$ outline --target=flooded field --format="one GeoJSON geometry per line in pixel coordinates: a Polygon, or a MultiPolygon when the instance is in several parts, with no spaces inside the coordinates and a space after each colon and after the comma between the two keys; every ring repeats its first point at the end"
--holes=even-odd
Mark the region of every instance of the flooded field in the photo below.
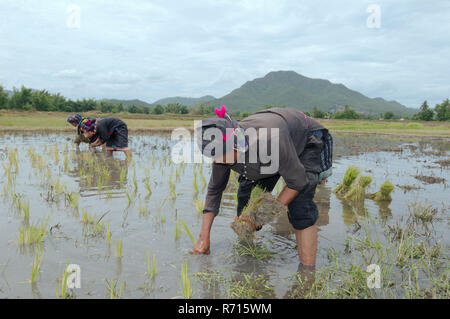
{"type": "MultiPolygon", "coordinates": [[[[211,164],[175,164],[171,162],[171,140],[164,136],[132,136],[130,146],[133,151],[133,162],[127,164],[123,154],[115,154],[115,159],[104,159],[102,154],[90,152],[84,144],[78,152],[71,142],[73,136],[56,134],[40,135],[2,134],[0,138],[1,187],[0,216],[0,298],[170,298],[179,297],[206,298],[237,298],[362,297],[449,297],[449,227],[450,139],[335,135],[334,173],[326,184],[319,186],[315,199],[319,209],[319,248],[314,285],[308,289],[296,274],[299,264],[294,233],[285,215],[257,233],[255,246],[238,243],[236,236],[229,226],[236,214],[236,182],[231,180],[224,196],[221,210],[213,225],[210,255],[197,256],[190,253],[200,230],[201,214],[211,164]],[[367,193],[375,193],[386,180],[395,185],[391,202],[379,202],[369,199],[356,203],[339,198],[332,192],[342,180],[348,166],[359,166],[361,174],[373,177],[367,193]],[[81,288],[67,289],[63,286],[64,270],[69,263],[80,266],[81,288]],[[381,268],[381,288],[368,289],[366,266],[377,263],[381,268]]],[[[280,181],[273,193],[281,191],[280,181]]]]}

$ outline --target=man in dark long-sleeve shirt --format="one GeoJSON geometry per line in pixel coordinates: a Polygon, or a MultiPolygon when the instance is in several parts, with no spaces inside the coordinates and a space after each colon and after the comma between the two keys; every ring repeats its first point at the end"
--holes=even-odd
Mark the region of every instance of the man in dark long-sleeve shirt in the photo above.
{"type": "MultiPolygon", "coordinates": [[[[238,210],[238,216],[248,201],[252,188],[258,185],[271,193],[280,176],[284,179],[286,186],[278,197],[279,203],[288,207],[288,218],[295,229],[300,259],[303,264],[314,265],[317,246],[317,229],[314,224],[318,217],[317,207],[312,200],[321,170],[320,165],[320,157],[323,145],[322,137],[328,133],[327,129],[301,112],[293,109],[274,108],[255,113],[238,123],[228,116],[218,119],[207,119],[202,122],[202,129],[213,127],[220,128],[233,128],[241,127],[246,133],[254,129],[257,138],[248,138],[245,142],[251,151],[258,143],[256,158],[252,158],[253,153],[249,151],[238,152],[236,147],[232,152],[223,151],[223,156],[213,156],[212,172],[207,193],[200,237],[194,248],[194,253],[209,253],[210,243],[210,231],[214,218],[218,213],[223,192],[228,182],[231,169],[239,173],[238,210]],[[264,144],[268,150],[267,154],[264,153],[264,144]]],[[[228,137],[224,133],[224,140],[228,137]]]]}

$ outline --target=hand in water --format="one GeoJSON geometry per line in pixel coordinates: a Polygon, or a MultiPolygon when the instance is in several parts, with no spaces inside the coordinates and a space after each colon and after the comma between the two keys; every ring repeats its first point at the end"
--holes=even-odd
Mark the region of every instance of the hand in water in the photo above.
{"type": "Polygon", "coordinates": [[[209,254],[210,252],[210,240],[205,238],[200,237],[197,242],[194,246],[193,254],[209,254]]]}

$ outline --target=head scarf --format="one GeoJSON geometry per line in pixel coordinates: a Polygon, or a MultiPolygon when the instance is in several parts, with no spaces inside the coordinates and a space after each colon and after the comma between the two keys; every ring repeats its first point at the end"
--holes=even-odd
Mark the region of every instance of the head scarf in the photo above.
{"type": "Polygon", "coordinates": [[[80,125],[81,130],[87,132],[95,132],[97,119],[92,119],[86,118],[82,120],[79,125],[80,125]]]}
{"type": "Polygon", "coordinates": [[[203,154],[208,157],[213,157],[220,156],[229,152],[228,146],[231,145],[232,148],[240,152],[246,152],[248,149],[248,144],[243,131],[239,126],[237,121],[233,119],[227,111],[224,105],[220,110],[216,108],[215,112],[219,118],[210,118],[202,120],[200,125],[196,128],[198,132],[197,136],[199,139],[197,142],[203,154]],[[205,138],[204,134],[206,130],[211,128],[217,129],[221,132],[222,138],[211,140],[209,138],[205,138]],[[231,138],[231,143],[226,142],[231,138]]]}
{"type": "Polygon", "coordinates": [[[76,114],[69,116],[67,120],[68,123],[74,123],[79,124],[82,120],[83,119],[81,115],[79,114],[76,114]]]}

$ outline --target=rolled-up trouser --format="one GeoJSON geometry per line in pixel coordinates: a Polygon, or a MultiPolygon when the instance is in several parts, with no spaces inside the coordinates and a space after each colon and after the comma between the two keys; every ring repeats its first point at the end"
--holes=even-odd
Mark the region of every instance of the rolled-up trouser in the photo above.
{"type": "MultiPolygon", "coordinates": [[[[305,168],[308,180],[308,184],[293,200],[288,206],[288,218],[295,230],[302,230],[314,225],[318,218],[318,210],[316,205],[313,200],[315,193],[316,187],[319,182],[320,164],[320,155],[323,145],[321,141],[313,136],[309,136],[307,145],[299,158],[305,168]]],[[[254,187],[258,186],[271,193],[281,175],[274,176],[254,181],[247,180],[239,175],[239,186],[237,196],[238,199],[237,214],[239,217],[244,207],[246,206],[250,198],[251,192],[254,187]]]]}

